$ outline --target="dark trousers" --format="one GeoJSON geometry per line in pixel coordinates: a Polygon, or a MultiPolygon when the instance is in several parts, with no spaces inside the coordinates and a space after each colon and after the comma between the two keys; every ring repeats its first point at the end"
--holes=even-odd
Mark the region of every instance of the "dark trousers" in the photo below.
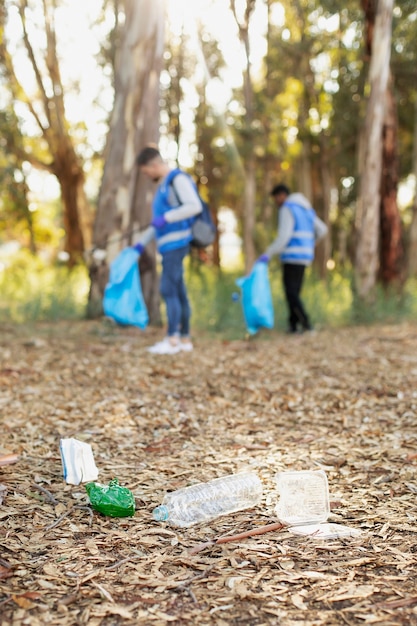
{"type": "Polygon", "coordinates": [[[305,330],[311,329],[309,318],[305,310],[302,302],[300,296],[305,270],[305,266],[300,264],[283,263],[282,267],[283,275],[283,284],[289,313],[288,322],[288,330],[295,333],[298,323],[305,330]]]}
{"type": "Polygon", "coordinates": [[[168,326],[167,336],[178,334],[185,337],[189,335],[190,307],[187,295],[186,287],[184,282],[183,261],[185,257],[189,252],[189,245],[181,248],[169,251],[162,255],[162,273],[160,285],[160,293],[165,301],[166,307],[168,326]]]}

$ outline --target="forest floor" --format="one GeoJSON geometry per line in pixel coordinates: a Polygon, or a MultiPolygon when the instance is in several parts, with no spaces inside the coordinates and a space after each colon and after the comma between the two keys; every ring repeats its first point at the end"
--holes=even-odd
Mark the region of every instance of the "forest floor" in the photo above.
{"type": "Polygon", "coordinates": [[[294,625],[417,624],[417,325],[406,324],[322,330],[316,334],[289,336],[270,331],[250,340],[223,341],[215,337],[196,336],[194,352],[167,357],[149,355],[144,348],[160,337],[162,331],[114,327],[107,322],[79,322],[0,327],[0,455],[18,453],[17,462],[0,467],[0,624],[116,626],[121,625],[188,624],[228,626],[294,625]],[[290,470],[314,470],[323,469],[328,477],[331,509],[329,520],[362,531],[358,536],[331,539],[297,536],[286,528],[197,549],[200,544],[277,522],[275,473],[290,470]],[[184,529],[153,521],[152,511],[167,491],[248,468],[258,471],[264,486],[263,500],[257,507],[184,529]],[[111,518],[91,510],[85,488],[64,483],[58,442],[66,436],[91,443],[101,484],[115,477],[135,494],[136,510],[134,517],[111,518]]]}

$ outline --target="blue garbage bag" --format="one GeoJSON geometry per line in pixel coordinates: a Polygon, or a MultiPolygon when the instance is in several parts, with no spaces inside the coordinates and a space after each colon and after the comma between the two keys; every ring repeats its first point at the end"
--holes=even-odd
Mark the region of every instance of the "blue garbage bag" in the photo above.
{"type": "Polygon", "coordinates": [[[236,284],[242,290],[241,299],[245,323],[249,334],[256,334],[261,327],[273,328],[274,324],[274,312],[267,263],[257,262],[254,265],[250,274],[244,277],[237,279],[236,284]]]}
{"type": "Polygon", "coordinates": [[[129,247],[122,250],[110,265],[109,281],[105,288],[103,302],[103,307],[105,315],[112,318],[122,325],[133,325],[143,329],[148,325],[148,314],[141,287],[140,277],[138,264],[139,252],[129,247]]]}

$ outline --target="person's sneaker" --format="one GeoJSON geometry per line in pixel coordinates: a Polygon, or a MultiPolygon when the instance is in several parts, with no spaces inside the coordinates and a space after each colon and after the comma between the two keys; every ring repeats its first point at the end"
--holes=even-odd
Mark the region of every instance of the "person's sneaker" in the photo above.
{"type": "Polygon", "coordinates": [[[289,327],[286,331],[286,334],[299,334],[300,331],[296,328],[289,327]]]}
{"type": "Polygon", "coordinates": [[[167,336],[163,340],[146,349],[148,352],[152,354],[165,355],[174,354],[178,353],[181,349],[179,342],[172,342],[167,336]]]}
{"type": "Polygon", "coordinates": [[[304,329],[303,328],[303,333],[305,333],[309,335],[315,335],[317,332],[315,328],[313,327],[309,327],[304,329]]]}
{"type": "Polygon", "coordinates": [[[190,352],[194,350],[193,345],[191,341],[189,340],[181,341],[180,342],[180,347],[181,351],[188,352],[190,352]]]}

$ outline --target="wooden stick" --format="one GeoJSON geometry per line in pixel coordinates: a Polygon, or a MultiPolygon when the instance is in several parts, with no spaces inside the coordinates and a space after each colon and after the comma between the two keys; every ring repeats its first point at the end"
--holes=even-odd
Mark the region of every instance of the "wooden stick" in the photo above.
{"type": "Polygon", "coordinates": [[[0,458],[0,466],[3,466],[14,463],[19,459],[19,455],[17,454],[8,454],[6,455],[1,455],[0,458]]]}
{"type": "Polygon", "coordinates": [[[374,605],[379,608],[386,609],[392,609],[404,607],[417,603],[417,599],[416,595],[411,597],[398,599],[398,600],[380,602],[374,605]]]}
{"type": "Polygon", "coordinates": [[[74,510],[79,509],[88,511],[90,515],[90,520],[89,525],[91,527],[94,515],[92,510],[90,506],[84,505],[74,505],[73,507],[65,512],[58,518],[52,523],[45,527],[45,531],[48,531],[60,524],[63,520],[71,514],[74,510]]]}
{"type": "Polygon", "coordinates": [[[38,490],[45,495],[48,499],[54,506],[59,504],[58,499],[57,501],[54,497],[47,489],[40,485],[36,483],[32,483],[32,487],[36,488],[38,490]]]}
{"type": "Polygon", "coordinates": [[[189,586],[195,581],[206,577],[214,567],[214,565],[211,565],[203,571],[199,573],[184,581],[178,585],[174,587],[174,591],[180,590],[184,590],[189,586]]]}
{"type": "Polygon", "coordinates": [[[190,550],[189,553],[191,555],[196,554],[206,548],[214,545],[237,541],[250,537],[267,533],[276,530],[280,530],[286,526],[279,522],[267,525],[249,530],[238,534],[222,536],[216,540],[199,544],[190,550]]]}

